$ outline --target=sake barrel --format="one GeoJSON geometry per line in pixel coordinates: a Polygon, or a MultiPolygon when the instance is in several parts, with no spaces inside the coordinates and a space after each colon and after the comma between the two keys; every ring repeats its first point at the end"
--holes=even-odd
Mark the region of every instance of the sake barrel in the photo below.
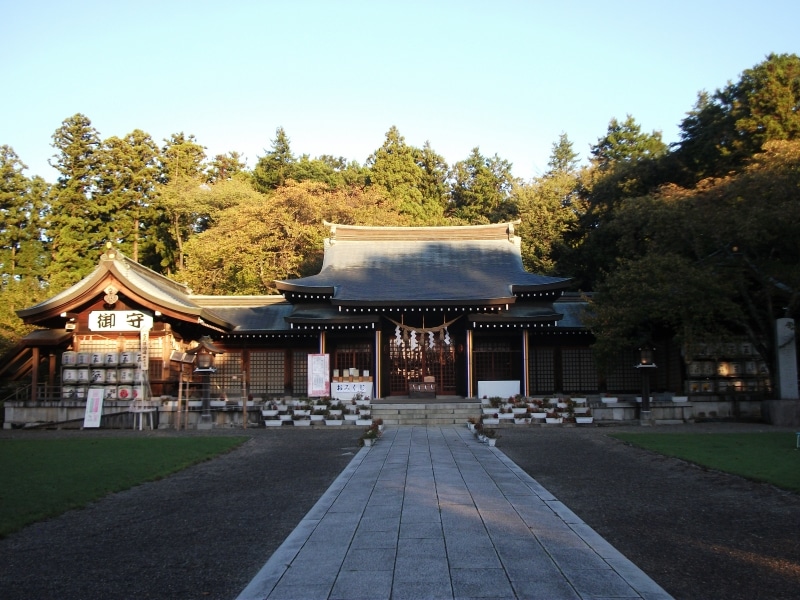
{"type": "Polygon", "coordinates": [[[104,352],[98,351],[93,351],[90,356],[90,366],[103,366],[105,357],[104,352]]]}
{"type": "Polygon", "coordinates": [[[104,362],[106,367],[111,368],[117,368],[119,361],[119,352],[106,352],[104,356],[104,362]]]}
{"type": "Polygon", "coordinates": [[[121,368],[118,372],[118,381],[123,384],[130,384],[134,382],[135,372],[136,370],[133,368],[121,368]]]}
{"type": "Polygon", "coordinates": [[[106,400],[118,400],[118,387],[115,385],[105,385],[104,388],[104,396],[106,400]]]}
{"type": "Polygon", "coordinates": [[[77,366],[77,352],[73,351],[65,351],[62,355],[62,366],[77,366]]]}
{"type": "Polygon", "coordinates": [[[89,380],[89,371],[90,373],[88,366],[83,368],[77,368],[77,381],[82,384],[88,384],[89,380]]]}
{"type": "Polygon", "coordinates": [[[106,369],[102,368],[91,368],[90,371],[90,384],[104,384],[106,381],[106,369]]]}
{"type": "Polygon", "coordinates": [[[117,370],[113,368],[106,369],[105,378],[106,376],[105,383],[108,384],[118,384],[118,374],[117,370]]]}
{"type": "Polygon", "coordinates": [[[78,370],[75,368],[65,368],[62,372],[62,382],[74,384],[78,381],[78,370]]]}
{"type": "Polygon", "coordinates": [[[75,398],[79,400],[85,400],[87,396],[87,386],[82,386],[80,385],[75,387],[75,398]]]}
{"type": "Polygon", "coordinates": [[[133,387],[130,385],[120,385],[117,389],[117,395],[119,400],[125,400],[125,401],[133,399],[133,387]]]}
{"type": "Polygon", "coordinates": [[[91,353],[87,352],[77,352],[77,359],[76,364],[79,366],[89,366],[91,359],[91,353]]]}
{"type": "Polygon", "coordinates": [[[62,398],[67,399],[71,399],[75,397],[75,387],[73,386],[63,386],[62,389],[62,398]]]}
{"type": "Polygon", "coordinates": [[[134,366],[138,365],[139,361],[139,357],[140,353],[137,351],[125,351],[120,353],[119,358],[119,362],[121,366],[134,366]]]}

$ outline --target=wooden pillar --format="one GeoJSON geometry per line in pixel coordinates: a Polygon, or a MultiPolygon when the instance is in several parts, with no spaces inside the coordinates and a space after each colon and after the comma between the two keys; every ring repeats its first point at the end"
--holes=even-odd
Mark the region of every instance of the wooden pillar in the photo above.
{"type": "Polygon", "coordinates": [[[38,399],[37,394],[39,371],[40,351],[39,347],[32,347],[31,370],[31,397],[30,395],[31,402],[37,402],[38,399]]]}
{"type": "Polygon", "coordinates": [[[375,357],[373,375],[374,388],[373,393],[375,398],[381,397],[382,352],[381,348],[382,338],[380,329],[376,329],[374,343],[375,347],[375,357]]]}
{"type": "Polygon", "coordinates": [[[474,397],[473,388],[472,365],[472,338],[473,332],[471,329],[467,329],[466,334],[466,370],[468,382],[467,389],[467,397],[474,397]]]}
{"type": "Polygon", "coordinates": [[[522,395],[528,398],[529,394],[529,349],[528,345],[529,341],[529,331],[526,327],[522,332],[523,354],[523,370],[522,395]]]}

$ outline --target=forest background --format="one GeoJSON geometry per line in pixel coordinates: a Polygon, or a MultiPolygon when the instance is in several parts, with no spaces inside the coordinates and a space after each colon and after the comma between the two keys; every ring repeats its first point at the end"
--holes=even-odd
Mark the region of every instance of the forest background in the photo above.
{"type": "Polygon", "coordinates": [[[601,357],[666,334],[684,343],[746,335],[771,364],[774,356],[774,318],[797,316],[800,275],[800,58],[793,54],[770,55],[715,92],[701,92],[680,125],[679,142],[665,145],[659,131],[644,132],[632,115],[612,119],[583,162],[565,132],[554,142],[546,173],[525,182],[513,176],[512,165],[497,154],[485,157],[477,146],[467,157],[449,166],[428,142],[421,149],[408,144],[396,126],[387,131],[384,142],[363,164],[332,155],[295,155],[288,132],[281,127],[251,171],[236,151],[208,158],[200,141],[180,131],[159,144],[138,128],[123,137],[103,138],[83,113],[66,118],[52,136],[57,182],[25,176],[26,165],[9,145],[0,148],[0,354],[30,331],[13,312],[58,293],[93,271],[108,242],[137,262],[189,286],[197,294],[261,295],[275,293],[274,281],[319,272],[326,221],[348,224],[406,226],[466,225],[521,220],[515,231],[521,237],[523,262],[530,272],[573,277],[574,289],[584,292],[592,307],[586,321],[597,337],[596,354],[601,357]]]}

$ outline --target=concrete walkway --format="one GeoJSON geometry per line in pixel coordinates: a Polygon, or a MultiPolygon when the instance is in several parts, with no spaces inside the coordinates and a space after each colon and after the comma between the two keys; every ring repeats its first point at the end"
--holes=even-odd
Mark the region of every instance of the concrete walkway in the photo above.
{"type": "Polygon", "coordinates": [[[363,448],[240,595],[238,600],[393,599],[541,598],[546,600],[620,598],[670,599],[666,592],[496,448],[479,443],[465,427],[401,427],[388,430],[373,448],[363,448]]]}

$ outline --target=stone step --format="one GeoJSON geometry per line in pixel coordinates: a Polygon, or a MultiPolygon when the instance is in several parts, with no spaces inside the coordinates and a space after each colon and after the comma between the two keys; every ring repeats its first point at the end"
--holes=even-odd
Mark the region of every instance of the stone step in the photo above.
{"type": "Polygon", "coordinates": [[[469,417],[477,417],[481,415],[480,404],[473,402],[458,402],[438,403],[433,402],[429,403],[410,403],[372,404],[372,418],[382,418],[385,425],[427,425],[434,426],[443,425],[464,424],[469,417]]]}

